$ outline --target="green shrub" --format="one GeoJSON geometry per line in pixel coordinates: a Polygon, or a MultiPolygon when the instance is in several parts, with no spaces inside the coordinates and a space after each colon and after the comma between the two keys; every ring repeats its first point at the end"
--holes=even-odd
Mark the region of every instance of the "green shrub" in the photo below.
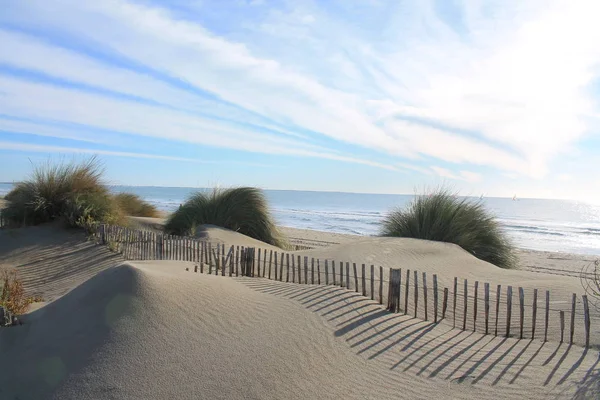
{"type": "Polygon", "coordinates": [[[395,237],[406,237],[453,243],[458,245],[481,260],[487,261],[502,268],[512,268],[516,261],[513,247],[493,215],[485,209],[482,203],[458,198],[448,191],[443,189],[427,196],[417,196],[413,202],[404,210],[398,209],[391,212],[385,219],[381,235],[395,237]]]}
{"type": "Polygon", "coordinates": [[[205,224],[211,224],[232,230],[272,245],[283,247],[286,245],[279,233],[269,213],[267,202],[261,190],[249,187],[240,187],[221,190],[216,189],[211,192],[199,192],[191,196],[168,220],[165,229],[169,234],[184,235],[194,235],[197,226],[205,224]]]}
{"type": "Polygon", "coordinates": [[[93,157],[80,163],[58,164],[49,163],[35,168],[31,177],[27,180],[17,184],[12,191],[7,194],[6,199],[10,203],[5,210],[6,216],[12,223],[22,223],[28,225],[35,225],[63,218],[71,226],[78,226],[82,221],[91,220],[100,222],[115,223],[119,221],[121,217],[109,191],[102,181],[103,170],[97,158],[93,157]]]}
{"type": "Polygon", "coordinates": [[[130,193],[119,193],[114,196],[114,199],[123,214],[128,216],[147,217],[152,217],[154,218],[159,216],[159,212],[155,206],[143,200],[138,196],[134,194],[130,193]]]}

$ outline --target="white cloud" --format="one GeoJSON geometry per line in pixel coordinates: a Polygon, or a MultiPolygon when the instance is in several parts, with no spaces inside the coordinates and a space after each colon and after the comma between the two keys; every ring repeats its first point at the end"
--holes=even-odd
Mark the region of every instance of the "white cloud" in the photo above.
{"type": "Polygon", "coordinates": [[[328,158],[389,168],[388,164],[361,160],[316,144],[324,137],[405,159],[436,159],[456,164],[461,173],[432,168],[436,173],[475,183],[481,176],[466,169],[475,166],[490,166],[512,175],[545,176],[548,163],[589,133],[582,116],[596,114],[588,86],[598,75],[600,27],[596,22],[600,4],[594,1],[511,1],[486,4],[486,11],[479,2],[466,1],[458,3],[464,25],[459,31],[448,25],[428,0],[409,4],[390,2],[387,8],[348,9],[344,16],[332,13],[322,4],[294,5],[293,9],[270,13],[266,20],[246,22],[269,28],[237,32],[236,41],[216,35],[200,24],[175,18],[167,11],[122,0],[96,2],[31,0],[6,4],[0,20],[72,35],[101,53],[114,54],[205,91],[227,103],[216,102],[147,75],[93,60],[86,56],[53,47],[22,35],[0,31],[0,61],[74,81],[162,103],[172,109],[94,95],[3,78],[0,85],[8,93],[0,98],[2,112],[27,118],[49,118],[158,138],[167,134],[173,139],[243,150],[328,158]],[[295,21],[293,29],[305,39],[290,44],[285,21],[295,21]],[[253,124],[251,129],[239,125],[244,121],[253,124]],[[385,9],[385,15],[368,14],[385,9]],[[351,19],[354,11],[361,18],[351,19]]]}
{"type": "Polygon", "coordinates": [[[434,166],[429,167],[438,175],[441,177],[456,180],[466,181],[471,183],[480,181],[482,177],[481,174],[469,171],[459,171],[457,174],[445,168],[434,166]]]}

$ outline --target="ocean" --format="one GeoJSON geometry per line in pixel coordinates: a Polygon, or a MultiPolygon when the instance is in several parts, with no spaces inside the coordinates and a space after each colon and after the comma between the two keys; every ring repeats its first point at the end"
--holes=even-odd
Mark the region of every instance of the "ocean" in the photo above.
{"type": "MultiPolygon", "coordinates": [[[[482,198],[474,198],[473,201],[482,201],[485,207],[495,214],[507,233],[518,247],[526,249],[583,254],[600,255],[600,206],[575,201],[536,199],[482,198]]],[[[377,235],[383,218],[393,207],[404,207],[413,199],[414,195],[363,194],[328,192],[264,190],[277,223],[282,226],[340,233],[364,235],[377,235]]],[[[174,187],[141,187],[115,186],[111,188],[116,192],[131,192],[136,194],[165,211],[173,211],[192,193],[201,189],[174,187]]],[[[6,194],[13,185],[0,183],[0,196],[6,194]]]]}

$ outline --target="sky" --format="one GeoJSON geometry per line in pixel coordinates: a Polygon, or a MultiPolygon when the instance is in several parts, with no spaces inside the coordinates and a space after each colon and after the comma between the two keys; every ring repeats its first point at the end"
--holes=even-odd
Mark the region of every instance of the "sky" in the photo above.
{"type": "Polygon", "coordinates": [[[25,179],[35,164],[84,158],[96,154],[103,160],[110,184],[172,186],[252,185],[264,188],[382,193],[412,193],[419,188],[444,184],[466,195],[576,199],[600,202],[600,30],[598,1],[392,0],[101,0],[0,0],[0,183],[25,179]]]}

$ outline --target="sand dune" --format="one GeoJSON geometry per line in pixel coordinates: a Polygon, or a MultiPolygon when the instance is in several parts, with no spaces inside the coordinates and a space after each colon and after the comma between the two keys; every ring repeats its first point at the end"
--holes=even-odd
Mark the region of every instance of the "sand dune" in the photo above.
{"type": "Polygon", "coordinates": [[[0,360],[0,398],[102,399],[153,399],[176,398],[244,399],[433,398],[473,399],[491,395],[498,399],[563,397],[594,388],[586,381],[598,370],[590,370],[598,361],[597,354],[586,354],[579,348],[484,337],[385,312],[377,305],[351,292],[332,287],[304,286],[267,281],[262,279],[217,277],[185,272],[183,263],[163,262],[141,262],[107,269],[55,301],[27,316],[25,326],[0,330],[0,348],[5,349],[0,360]]]}
{"type": "Polygon", "coordinates": [[[56,225],[50,225],[13,229],[0,230],[0,268],[15,268],[23,281],[25,289],[29,294],[42,296],[45,301],[50,301],[59,297],[103,270],[123,261],[122,257],[109,251],[106,247],[98,246],[87,240],[84,234],[77,230],[66,230],[56,225]]]}

